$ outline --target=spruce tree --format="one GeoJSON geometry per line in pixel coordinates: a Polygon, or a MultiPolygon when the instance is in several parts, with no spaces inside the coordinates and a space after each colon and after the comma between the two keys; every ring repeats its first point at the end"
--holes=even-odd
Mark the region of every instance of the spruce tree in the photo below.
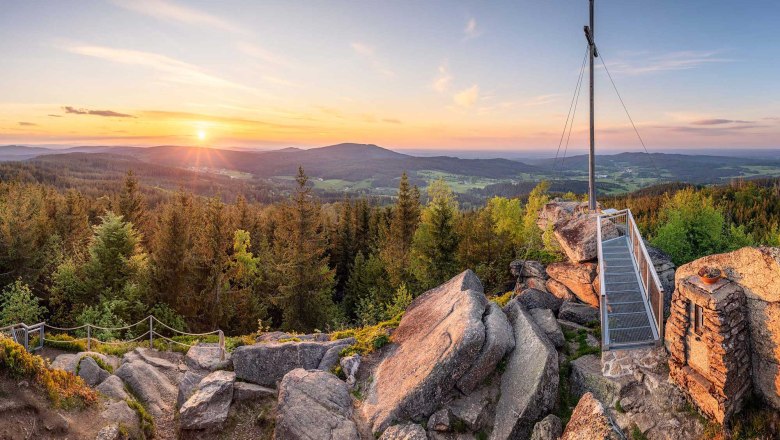
{"type": "Polygon", "coordinates": [[[411,245],[420,217],[419,190],[415,187],[410,186],[407,175],[404,171],[401,177],[397,201],[393,209],[390,223],[384,243],[381,255],[391,283],[397,289],[402,283],[410,281],[409,253],[411,245]]]}
{"type": "Polygon", "coordinates": [[[146,225],[146,209],[144,197],[140,192],[138,180],[132,170],[128,170],[124,182],[123,188],[119,198],[118,211],[121,216],[127,221],[133,224],[136,230],[141,231],[145,231],[146,225]]]}
{"type": "Polygon", "coordinates": [[[334,308],[331,295],[335,284],[333,271],[328,267],[326,251],[326,237],[322,225],[320,206],[313,196],[303,169],[299,167],[296,179],[297,186],[291,200],[281,208],[279,223],[275,229],[274,253],[277,258],[277,275],[280,283],[277,302],[282,311],[282,327],[287,330],[310,331],[316,328],[322,329],[330,321],[334,308]]]}
{"type": "Polygon", "coordinates": [[[457,203],[450,188],[442,179],[430,183],[428,190],[430,201],[422,214],[420,224],[414,236],[411,253],[412,265],[416,279],[423,289],[434,287],[455,275],[458,269],[456,254],[459,242],[459,238],[455,228],[458,212],[457,203]]]}
{"type": "Polygon", "coordinates": [[[354,221],[352,213],[352,206],[349,199],[346,199],[342,202],[334,239],[334,248],[332,252],[332,264],[336,270],[337,289],[340,293],[347,281],[352,264],[355,257],[355,247],[354,221]]]}

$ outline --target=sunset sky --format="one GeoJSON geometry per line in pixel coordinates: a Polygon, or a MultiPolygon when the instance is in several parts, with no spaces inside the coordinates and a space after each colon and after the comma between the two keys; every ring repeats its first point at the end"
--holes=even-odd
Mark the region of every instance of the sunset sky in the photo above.
{"type": "MultiPolygon", "coordinates": [[[[50,1],[3,1],[0,16],[0,52],[3,56],[0,90],[0,144],[91,145],[196,145],[230,147],[319,146],[342,142],[372,143],[396,149],[556,151],[585,49],[582,27],[587,21],[587,0],[544,0],[473,2],[425,1],[187,1],[182,0],[50,1]]],[[[780,38],[777,30],[780,8],[777,1],[689,0],[597,0],[596,42],[649,149],[701,147],[714,153],[717,148],[780,147],[780,38]]],[[[598,146],[604,150],[639,151],[640,146],[602,68],[597,70],[597,102],[598,146]]],[[[573,149],[586,144],[587,88],[583,89],[571,143],[573,149]]]]}

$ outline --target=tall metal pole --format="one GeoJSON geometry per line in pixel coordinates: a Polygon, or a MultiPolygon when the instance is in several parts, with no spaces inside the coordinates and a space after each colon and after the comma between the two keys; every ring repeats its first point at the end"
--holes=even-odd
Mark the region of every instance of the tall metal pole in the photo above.
{"type": "Polygon", "coordinates": [[[589,0],[589,8],[590,16],[589,31],[590,35],[589,42],[589,57],[590,63],[589,67],[590,79],[590,84],[589,88],[590,96],[590,139],[589,162],[589,208],[592,213],[597,210],[595,179],[595,143],[594,128],[595,124],[594,117],[595,110],[594,99],[594,58],[596,54],[594,24],[594,0],[589,0]]]}

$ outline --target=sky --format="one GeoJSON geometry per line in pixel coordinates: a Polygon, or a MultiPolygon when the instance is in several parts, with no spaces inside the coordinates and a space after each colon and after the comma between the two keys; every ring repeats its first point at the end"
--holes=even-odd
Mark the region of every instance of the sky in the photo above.
{"type": "MultiPolygon", "coordinates": [[[[562,135],[586,48],[582,26],[588,23],[587,0],[442,1],[238,0],[206,1],[141,0],[23,1],[0,0],[0,144],[79,145],[190,145],[245,148],[310,147],[346,142],[371,143],[398,150],[417,149],[556,152],[562,135]]],[[[780,147],[780,39],[777,32],[780,5],[777,1],[689,0],[597,0],[595,34],[601,57],[596,69],[596,138],[599,151],[641,151],[642,147],[600,62],[604,61],[648,149],[697,148],[713,154],[719,149],[780,147]]],[[[587,145],[587,73],[577,105],[568,149],[575,152],[587,145]]]]}

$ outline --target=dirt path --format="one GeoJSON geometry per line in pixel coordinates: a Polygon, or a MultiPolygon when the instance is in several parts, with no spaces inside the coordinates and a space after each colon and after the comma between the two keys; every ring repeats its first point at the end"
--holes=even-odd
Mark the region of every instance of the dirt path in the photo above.
{"type": "Polygon", "coordinates": [[[61,410],[52,408],[44,392],[28,382],[15,380],[0,374],[0,440],[25,440],[72,439],[91,439],[95,437],[101,428],[107,424],[99,414],[99,410],[97,406],[86,409],[61,410]]]}

